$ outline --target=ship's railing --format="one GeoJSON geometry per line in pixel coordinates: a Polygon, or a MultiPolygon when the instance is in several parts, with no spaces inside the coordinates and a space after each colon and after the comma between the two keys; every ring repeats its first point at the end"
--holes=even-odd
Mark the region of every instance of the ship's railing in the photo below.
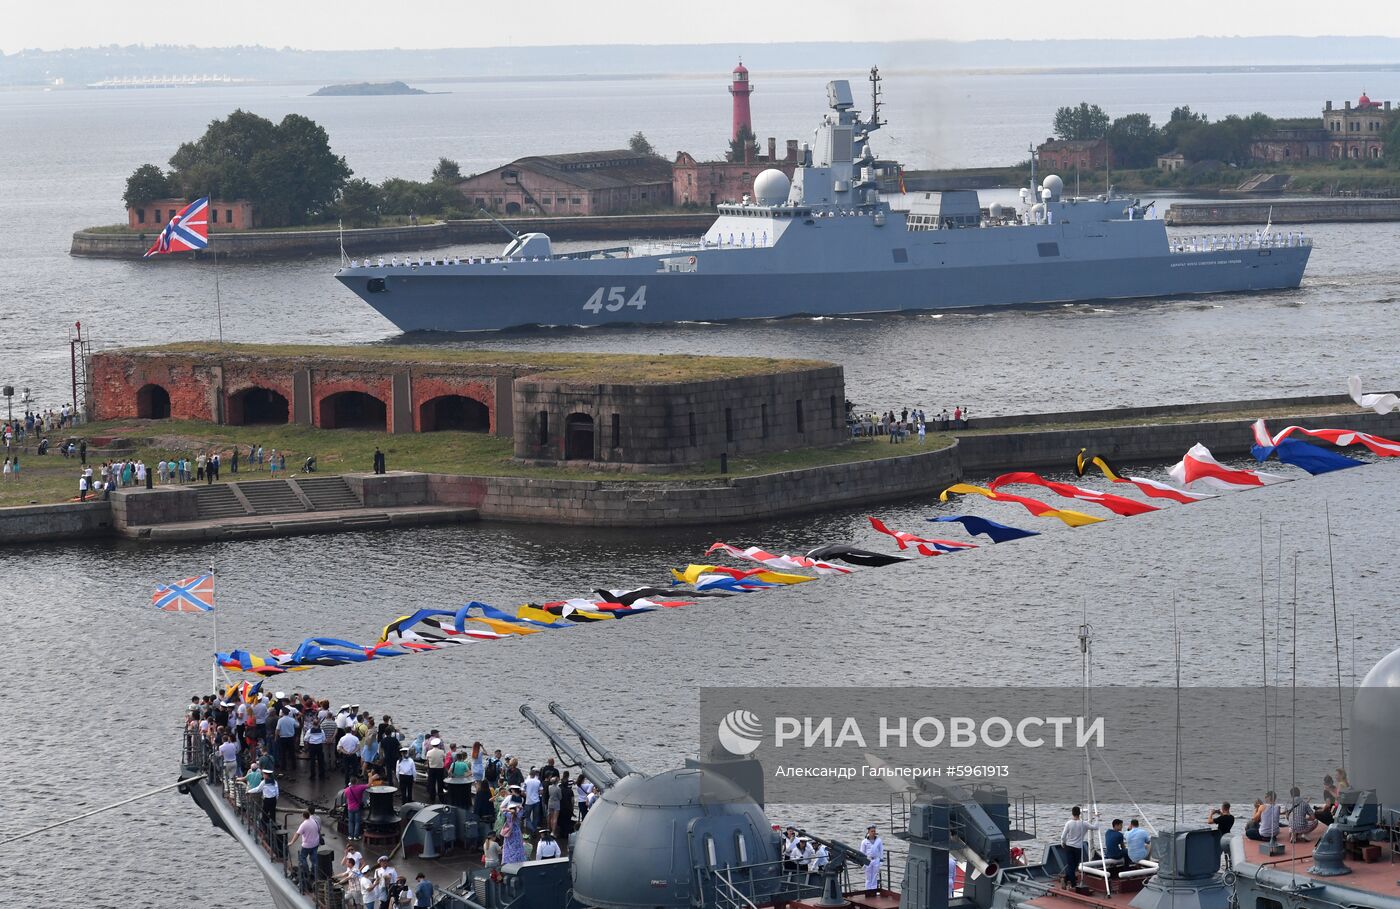
{"type": "Polygon", "coordinates": [[[1169,236],[1170,252],[1178,254],[1208,252],[1262,250],[1302,247],[1310,247],[1313,240],[1300,232],[1256,232],[1233,234],[1215,234],[1188,236],[1169,236]]]}
{"type": "MultiPolygon", "coordinates": [[[[248,795],[246,782],[237,765],[230,770],[217,750],[194,730],[186,730],[183,750],[185,766],[202,770],[206,780],[231,808],[243,828],[281,870],[288,880],[298,885],[301,891],[312,896],[318,906],[341,907],[340,887],[322,874],[318,862],[312,860],[309,875],[303,876],[298,866],[297,852],[289,847],[287,830],[279,827],[277,818],[262,811],[262,798],[248,795]]],[[[322,815],[322,824],[330,820],[322,815]]]]}
{"type": "MultiPolygon", "coordinates": [[[[761,905],[819,898],[823,891],[823,872],[796,868],[781,862],[761,862],[751,864],[720,867],[701,866],[696,868],[699,893],[694,895],[701,909],[754,909],[761,905]]],[[[840,872],[840,888],[843,893],[850,889],[849,870],[843,867],[840,872]]],[[[888,880],[883,884],[888,890],[888,880]]]]}

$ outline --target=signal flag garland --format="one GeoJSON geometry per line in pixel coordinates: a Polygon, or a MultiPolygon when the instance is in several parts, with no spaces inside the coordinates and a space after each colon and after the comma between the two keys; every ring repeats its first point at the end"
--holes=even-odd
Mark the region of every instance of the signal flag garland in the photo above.
{"type": "MultiPolygon", "coordinates": [[[[671,587],[646,586],[629,589],[595,589],[590,596],[521,605],[513,613],[475,600],[455,609],[422,609],[387,622],[373,644],[364,645],[338,638],[309,637],[292,650],[270,649],[266,658],[241,649],[215,653],[216,662],[225,668],[266,676],[321,666],[343,665],[437,650],[470,642],[525,636],[620,619],[649,612],[692,606],[706,598],[727,597],[809,582],[822,576],[850,574],[858,568],[878,568],[912,560],[909,556],[880,553],[843,544],[827,544],[798,555],[777,555],[757,546],[742,548],[718,541],[706,550],[760,565],[744,569],[697,563],[673,571],[671,587]]],[[[1000,475],[985,487],[960,482],[949,487],[938,498],[946,503],[953,494],[976,494],[992,500],[1019,504],[1036,517],[1056,518],[1072,528],[1100,522],[1105,519],[1004,492],[999,487],[1017,484],[1039,485],[1061,496],[1099,505],[1122,517],[1162,510],[1158,506],[1068,483],[1048,480],[1033,472],[1023,471],[1000,475]]],[[[1271,437],[1262,419],[1254,424],[1255,455],[1262,461],[1271,455],[1316,473],[1365,463],[1289,437],[1299,432],[1341,447],[1361,444],[1380,457],[1400,457],[1400,443],[1364,432],[1291,426],[1271,437]]],[[[1198,484],[1229,490],[1255,488],[1286,481],[1289,477],[1223,466],[1199,443],[1168,471],[1183,487],[1198,484]]],[[[1110,482],[1133,485],[1147,497],[1189,504],[1215,496],[1140,477],[1122,476],[1107,458],[1080,450],[1074,466],[1079,477],[1094,465],[1110,482]]],[[[979,548],[975,543],[924,537],[893,529],[877,517],[869,516],[871,529],[894,539],[900,550],[912,549],[926,557],[979,548]]],[[[961,524],[966,532],[1000,543],[1040,534],[974,515],[939,515],[927,521],[961,524]]],[[[156,608],[193,608],[174,584],[152,596],[156,608]]],[[[258,688],[245,682],[226,693],[246,696],[258,688]]],[[[203,594],[196,577],[179,583],[203,594]]]]}

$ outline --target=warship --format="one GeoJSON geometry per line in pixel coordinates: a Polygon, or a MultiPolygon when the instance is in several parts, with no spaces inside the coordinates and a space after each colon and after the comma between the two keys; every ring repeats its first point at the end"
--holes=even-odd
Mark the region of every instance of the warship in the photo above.
{"type": "Polygon", "coordinates": [[[482,258],[344,259],[334,277],[403,331],[486,331],[529,325],[584,325],[824,316],[1276,290],[1299,287],[1312,246],[1302,234],[1274,232],[1270,224],[1250,233],[1197,237],[1171,236],[1151,205],[1108,191],[1093,198],[1067,197],[1062,178],[1051,174],[1038,181],[1033,168],[1019,205],[982,205],[975,190],[917,193],[897,209],[880,191],[881,168],[871,148],[870,135],[880,127],[878,73],[873,71],[872,115],[866,120],[855,110],[849,80],[827,83],[828,110],[809,143],[801,147],[791,180],[781,169],[763,170],[754,180],[752,197],[717,206],[717,219],[699,241],[556,253],[546,232],[514,234],[500,255],[482,258]]]}
{"type": "MultiPolygon", "coordinates": [[[[1313,842],[1255,841],[1205,825],[1155,830],[1148,859],[1119,866],[1052,841],[1034,858],[1014,842],[1035,839],[1034,810],[999,786],[921,780],[891,798],[889,833],[903,844],[903,880],[893,886],[893,860],[856,882],[851,874],[870,863],[866,855],[837,840],[803,832],[805,838],[826,847],[828,861],[817,869],[784,861],[780,834],[765,812],[763,766],[751,757],[737,757],[717,746],[673,769],[653,774],[640,773],[556,703],[548,708],[576,737],[578,745],[524,705],[520,712],[544,734],[566,765],[579,769],[603,791],[573,835],[567,855],[482,868],[480,842],[487,829],[469,807],[471,780],[448,780],[443,804],[395,803],[395,786],[375,786],[368,794],[362,843],[367,854],[382,850],[410,881],[421,871],[437,885],[434,906],[449,909],[1336,909],[1400,909],[1400,885],[1393,865],[1400,848],[1400,773],[1394,760],[1394,734],[1400,726],[1400,653],[1398,649],[1376,664],[1358,687],[1352,710],[1352,754],[1358,787],[1339,793],[1339,809],[1313,842]],[[1082,884],[1063,883],[1072,866],[1082,884]]],[[[300,876],[289,824],[263,816],[238,775],[224,773],[221,758],[196,734],[187,734],[180,783],[209,818],[243,847],[264,876],[276,909],[340,909],[346,900],[333,862],[346,843],[344,819],[323,822],[324,841],[310,875],[300,876]]],[[[335,790],[324,784],[287,786],[292,818],[335,790]]]]}

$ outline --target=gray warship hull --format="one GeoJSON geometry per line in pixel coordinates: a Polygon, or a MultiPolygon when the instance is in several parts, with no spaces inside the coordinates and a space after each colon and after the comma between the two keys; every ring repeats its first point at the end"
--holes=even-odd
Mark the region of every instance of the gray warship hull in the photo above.
{"type": "Polygon", "coordinates": [[[1161,220],[1113,223],[1117,237],[1090,233],[1074,224],[875,234],[885,242],[875,248],[872,237],[852,235],[856,248],[821,237],[802,238],[803,231],[840,232],[839,219],[792,225],[773,247],[678,250],[673,254],[621,258],[517,260],[453,264],[367,266],[341,269],[336,278],[403,331],[483,331],[526,325],[582,325],[757,319],[804,315],[828,316],[1275,290],[1299,287],[1312,248],[1304,244],[1174,251],[1161,220]],[[1054,257],[1040,254],[1046,243],[1057,247],[1054,257]],[[678,257],[686,270],[673,270],[678,257]]]}

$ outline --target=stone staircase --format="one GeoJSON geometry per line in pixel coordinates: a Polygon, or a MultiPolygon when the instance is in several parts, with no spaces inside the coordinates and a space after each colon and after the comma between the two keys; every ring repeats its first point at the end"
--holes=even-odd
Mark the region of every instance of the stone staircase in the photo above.
{"type": "Polygon", "coordinates": [[[298,478],[290,481],[298,487],[315,510],[326,510],[359,508],[363,505],[343,477],[336,476],[298,478]]]}
{"type": "Polygon", "coordinates": [[[262,481],[242,482],[235,484],[248,503],[252,514],[261,515],[294,513],[308,510],[306,503],[289,481],[284,480],[262,481]]]}
{"type": "Polygon", "coordinates": [[[242,517],[249,513],[242,501],[235,493],[230,484],[195,486],[197,515],[203,520],[230,517],[242,517]]]}

